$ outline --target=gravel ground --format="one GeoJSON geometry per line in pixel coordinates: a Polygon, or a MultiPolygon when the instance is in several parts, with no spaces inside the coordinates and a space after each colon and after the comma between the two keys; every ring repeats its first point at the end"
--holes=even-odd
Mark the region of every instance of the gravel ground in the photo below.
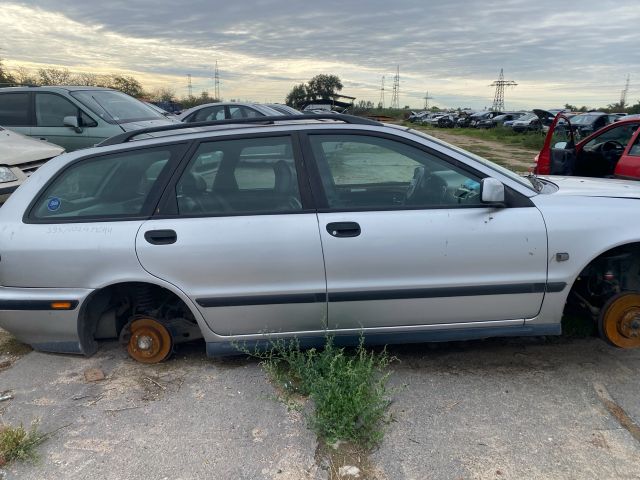
{"type": "MultiPolygon", "coordinates": [[[[640,439],[633,438],[633,422],[640,425],[640,398],[637,380],[640,369],[640,351],[618,351],[595,339],[515,339],[392,347],[391,352],[396,356],[391,383],[395,389],[391,421],[382,445],[370,455],[378,479],[525,479],[640,478],[640,439]],[[627,429],[620,424],[620,411],[626,412],[627,429]],[[607,408],[606,398],[622,410],[607,408]]],[[[15,399],[0,403],[0,421],[14,424],[39,418],[42,431],[59,430],[39,448],[41,459],[37,464],[13,464],[0,473],[7,479],[209,479],[325,479],[328,475],[316,463],[316,437],[306,428],[303,414],[276,401],[276,393],[255,361],[244,358],[222,361],[205,358],[202,344],[183,347],[175,358],[161,365],[145,366],[129,360],[117,344],[107,344],[92,359],[29,352],[0,372],[0,391],[11,390],[15,399]],[[100,368],[107,378],[89,383],[83,373],[90,368],[100,368]]]]}

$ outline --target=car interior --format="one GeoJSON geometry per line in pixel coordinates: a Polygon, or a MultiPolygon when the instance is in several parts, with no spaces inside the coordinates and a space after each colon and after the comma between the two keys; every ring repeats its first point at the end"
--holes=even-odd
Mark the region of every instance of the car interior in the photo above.
{"type": "Polygon", "coordinates": [[[292,151],[289,141],[284,142],[280,139],[280,143],[249,146],[251,142],[226,141],[204,144],[194,157],[176,185],[178,212],[183,215],[216,214],[268,211],[272,212],[293,211],[302,209],[292,151]]]}

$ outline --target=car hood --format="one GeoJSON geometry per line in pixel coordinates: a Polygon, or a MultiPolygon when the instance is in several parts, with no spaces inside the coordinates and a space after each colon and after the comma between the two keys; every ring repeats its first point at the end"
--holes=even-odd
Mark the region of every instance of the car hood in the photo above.
{"type": "Polygon", "coordinates": [[[41,160],[45,160],[56,156],[64,152],[64,148],[52,144],[44,141],[30,138],[12,131],[2,129],[0,132],[0,164],[9,165],[14,165],[41,160]]]}
{"type": "Polygon", "coordinates": [[[182,123],[178,120],[174,120],[166,118],[161,119],[147,120],[124,123],[120,124],[120,127],[126,132],[137,130],[145,128],[149,128],[167,125],[173,125],[171,124],[182,123]]]}
{"type": "Polygon", "coordinates": [[[640,182],[636,181],[593,178],[579,177],[544,176],[543,178],[548,180],[557,186],[559,189],[554,195],[585,196],[594,197],[640,198],[640,182]]]}

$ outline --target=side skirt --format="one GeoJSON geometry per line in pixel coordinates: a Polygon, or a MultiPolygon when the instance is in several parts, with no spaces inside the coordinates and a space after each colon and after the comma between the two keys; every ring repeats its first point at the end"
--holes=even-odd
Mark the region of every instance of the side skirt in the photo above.
{"type": "MultiPolygon", "coordinates": [[[[385,333],[363,333],[366,345],[377,345],[400,344],[456,341],[480,339],[494,337],[531,336],[561,335],[561,324],[543,324],[539,325],[481,328],[474,328],[413,332],[385,333]]],[[[254,340],[237,340],[206,343],[206,352],[209,357],[220,357],[238,355],[249,352],[266,350],[271,347],[276,340],[284,337],[275,337],[271,340],[266,334],[264,339],[254,340]]],[[[294,335],[284,338],[296,338],[302,348],[321,347],[325,342],[325,335],[306,335],[299,336],[294,335]]],[[[327,335],[334,335],[334,343],[339,346],[354,346],[359,344],[360,334],[343,334],[327,331],[327,335]]]]}

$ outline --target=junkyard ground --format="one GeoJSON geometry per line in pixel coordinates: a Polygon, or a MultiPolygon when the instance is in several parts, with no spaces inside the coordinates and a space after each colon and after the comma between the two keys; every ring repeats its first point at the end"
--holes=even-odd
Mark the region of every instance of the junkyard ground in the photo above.
{"type": "MultiPolygon", "coordinates": [[[[616,350],[596,338],[566,339],[536,337],[391,347],[391,353],[397,357],[391,379],[395,391],[384,441],[370,456],[366,479],[453,479],[640,478],[640,443],[632,429],[640,423],[640,398],[637,379],[640,372],[640,350],[616,350]]],[[[304,411],[290,409],[276,398],[276,391],[256,361],[245,358],[214,360],[205,358],[201,342],[182,347],[171,361],[150,367],[132,362],[117,343],[109,343],[91,358],[28,352],[0,371],[0,391],[10,390],[14,399],[0,403],[0,421],[14,425],[40,419],[41,431],[59,430],[39,448],[41,460],[34,464],[11,464],[0,475],[10,479],[92,478],[111,479],[326,479],[326,465],[319,459],[315,437],[305,426],[304,411]],[[89,383],[83,373],[90,368],[100,368],[107,378],[89,383]]]]}
{"type": "Polygon", "coordinates": [[[422,127],[408,124],[406,125],[419,129],[432,136],[454,145],[458,146],[487,159],[518,172],[527,173],[534,163],[534,157],[538,153],[539,149],[530,148],[477,137],[472,134],[478,130],[461,128],[451,129],[445,129],[430,127],[422,127]]]}

